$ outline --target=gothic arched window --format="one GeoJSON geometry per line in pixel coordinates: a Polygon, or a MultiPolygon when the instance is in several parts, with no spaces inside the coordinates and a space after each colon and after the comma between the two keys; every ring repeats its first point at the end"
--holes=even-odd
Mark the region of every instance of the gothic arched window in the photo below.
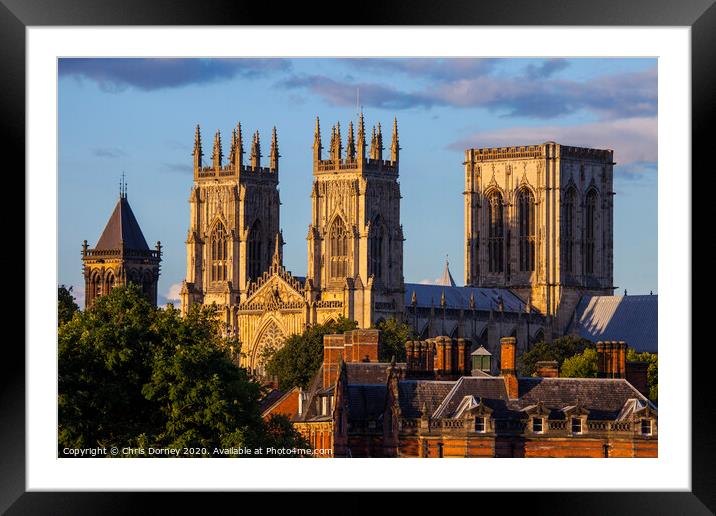
{"type": "Polygon", "coordinates": [[[369,275],[373,275],[377,278],[381,278],[383,270],[383,255],[384,229],[379,219],[376,219],[371,228],[371,232],[369,238],[369,275]]]}
{"type": "Polygon", "coordinates": [[[256,280],[263,272],[262,259],[261,261],[262,251],[262,241],[263,237],[260,220],[256,220],[250,230],[247,243],[248,248],[247,253],[247,274],[251,279],[256,280]]]}
{"type": "Polygon", "coordinates": [[[596,190],[591,190],[587,195],[585,202],[585,233],[584,256],[584,266],[586,275],[595,273],[595,253],[596,231],[597,197],[596,190]]]}
{"type": "Polygon", "coordinates": [[[112,289],[115,285],[115,277],[113,272],[112,271],[108,271],[105,278],[105,286],[102,293],[104,295],[109,294],[112,289]]]}
{"type": "Polygon", "coordinates": [[[488,266],[489,272],[495,272],[499,273],[503,272],[504,225],[503,212],[503,202],[502,195],[498,192],[494,192],[488,197],[487,213],[488,235],[488,266]]]}
{"type": "Polygon", "coordinates": [[[210,261],[211,267],[211,282],[225,281],[227,278],[227,248],[228,240],[226,231],[222,223],[218,222],[215,226],[212,232],[210,241],[211,251],[210,261]]]}
{"type": "Polygon", "coordinates": [[[565,193],[562,205],[562,236],[561,236],[563,255],[563,267],[565,271],[569,273],[573,272],[574,266],[574,252],[576,201],[576,192],[574,187],[570,187],[565,193]]]}
{"type": "Polygon", "coordinates": [[[334,279],[347,277],[348,268],[348,258],[349,236],[344,223],[341,218],[336,218],[329,232],[329,242],[330,250],[329,265],[330,263],[329,271],[330,277],[334,279]]]}
{"type": "Polygon", "coordinates": [[[520,257],[520,271],[535,271],[535,201],[533,193],[527,189],[523,189],[519,192],[518,199],[519,249],[520,257]]]}

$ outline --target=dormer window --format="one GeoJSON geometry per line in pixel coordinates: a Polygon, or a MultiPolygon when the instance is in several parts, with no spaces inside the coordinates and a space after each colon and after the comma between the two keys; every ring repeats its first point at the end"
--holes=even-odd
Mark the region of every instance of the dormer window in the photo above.
{"type": "Polygon", "coordinates": [[[582,434],[583,432],[583,423],[581,418],[577,417],[573,417],[571,420],[571,428],[572,434],[582,434]]]}
{"type": "Polygon", "coordinates": [[[533,417],[532,420],[532,429],[533,433],[543,433],[544,423],[544,419],[541,417],[533,417]]]}
{"type": "Polygon", "coordinates": [[[476,417],[475,420],[475,431],[479,433],[485,433],[486,431],[486,418],[484,417],[476,417]]]}
{"type": "Polygon", "coordinates": [[[652,435],[652,421],[649,419],[641,419],[641,434],[645,436],[649,436],[652,435]]]}

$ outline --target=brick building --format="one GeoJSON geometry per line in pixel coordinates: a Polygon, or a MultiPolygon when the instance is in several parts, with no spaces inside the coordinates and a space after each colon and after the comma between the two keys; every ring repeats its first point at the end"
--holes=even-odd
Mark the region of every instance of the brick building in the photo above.
{"type": "Polygon", "coordinates": [[[558,378],[551,364],[541,365],[546,377],[519,378],[515,371],[516,338],[508,337],[501,340],[501,368],[497,376],[490,375],[482,368],[484,353],[470,353],[470,341],[444,337],[406,343],[406,363],[377,363],[381,334],[376,330],[355,330],[344,335],[328,335],[324,341],[324,362],[307,391],[295,389],[276,400],[264,415],[279,412],[288,415],[314,448],[330,448],[336,457],[656,457],[658,445],[657,408],[626,379],[625,343],[599,343],[600,378],[558,378]]]}

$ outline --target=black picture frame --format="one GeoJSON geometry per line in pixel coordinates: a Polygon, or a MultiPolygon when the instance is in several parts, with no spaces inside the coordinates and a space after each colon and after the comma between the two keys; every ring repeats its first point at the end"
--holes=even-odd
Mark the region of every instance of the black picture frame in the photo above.
{"type": "MultiPolygon", "coordinates": [[[[687,26],[691,28],[692,72],[692,169],[704,175],[691,174],[691,179],[705,176],[710,167],[711,142],[708,129],[714,126],[716,105],[716,0],[671,1],[667,0],[603,1],[573,0],[474,2],[463,1],[440,4],[423,0],[408,2],[384,2],[371,8],[368,4],[316,2],[289,4],[250,2],[145,0],[0,0],[0,52],[2,56],[0,106],[2,141],[12,152],[4,152],[5,170],[25,171],[25,29],[30,26],[109,25],[292,25],[297,23],[339,25],[470,25],[687,26]],[[337,4],[354,8],[354,12],[338,16],[337,4]]],[[[687,328],[682,343],[663,343],[686,349],[691,345],[692,361],[692,488],[691,492],[509,493],[509,510],[556,514],[711,514],[716,508],[714,413],[708,355],[709,342],[696,339],[687,328]]],[[[25,486],[25,352],[18,339],[7,336],[0,365],[1,398],[0,411],[0,509],[10,514],[117,514],[127,512],[144,513],[157,498],[164,513],[193,507],[186,495],[134,493],[27,493],[25,486]]],[[[292,495],[292,505],[326,510],[337,502],[314,504],[310,494],[292,495]]],[[[237,500],[233,494],[200,494],[199,506],[206,506],[206,496],[212,496],[212,506],[237,500]]],[[[349,508],[367,507],[358,494],[343,495],[339,503],[349,508]]],[[[505,503],[506,493],[480,494],[480,507],[492,502],[505,503]]],[[[401,500],[401,510],[408,510],[423,499],[412,495],[401,500]]],[[[244,493],[241,504],[261,503],[244,493]]],[[[707,301],[699,306],[685,299],[695,309],[712,304],[707,301]]],[[[19,188],[24,191],[24,180],[16,178],[19,188]]],[[[13,242],[23,242],[27,235],[21,234],[13,242]]],[[[26,306],[13,294],[17,306],[26,306]]]]}

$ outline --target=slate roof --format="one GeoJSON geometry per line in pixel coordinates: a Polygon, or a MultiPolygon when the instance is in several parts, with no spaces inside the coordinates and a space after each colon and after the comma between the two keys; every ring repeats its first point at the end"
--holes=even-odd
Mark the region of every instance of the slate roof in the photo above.
{"type": "Polygon", "coordinates": [[[272,389],[260,400],[259,405],[260,412],[263,414],[272,407],[280,400],[292,391],[287,392],[276,389],[272,389]]]}
{"type": "Polygon", "coordinates": [[[648,351],[654,353],[658,351],[658,295],[630,295],[628,296],[583,296],[578,304],[569,329],[569,333],[576,333],[588,339],[595,341],[624,341],[638,352],[648,351]]]}
{"type": "MultiPolygon", "coordinates": [[[[347,382],[349,385],[360,384],[369,385],[374,384],[385,385],[388,378],[388,372],[391,366],[391,363],[373,362],[349,362],[345,364],[346,368],[347,382]]],[[[405,369],[405,363],[397,363],[395,367],[405,369]]]]}
{"type": "Polygon", "coordinates": [[[126,248],[139,251],[148,251],[149,249],[140,227],[125,196],[120,196],[112,214],[109,219],[94,249],[101,250],[112,250],[119,249],[123,241],[126,248]]]}
{"type": "Polygon", "coordinates": [[[456,382],[454,382],[454,387],[435,410],[433,416],[437,418],[451,417],[465,396],[473,395],[476,399],[482,398],[483,403],[492,409],[494,417],[503,417],[507,410],[507,404],[508,398],[504,382],[501,377],[466,377],[461,378],[456,382]]]}
{"type": "Polygon", "coordinates": [[[511,408],[520,410],[541,400],[545,407],[555,411],[579,403],[590,412],[588,419],[615,420],[628,400],[637,399],[645,403],[649,402],[643,395],[624,379],[568,378],[519,378],[519,400],[510,402],[511,408]]]}
{"type": "Polygon", "coordinates": [[[410,380],[403,380],[398,383],[399,399],[400,407],[403,417],[408,418],[417,418],[421,417],[425,405],[429,414],[432,414],[444,399],[454,386],[456,382],[452,381],[410,380]]]}
{"type": "Polygon", "coordinates": [[[429,307],[434,306],[439,308],[442,294],[444,291],[447,308],[457,308],[470,309],[470,295],[473,294],[475,302],[475,309],[484,311],[497,310],[500,296],[502,299],[505,312],[525,312],[525,303],[518,296],[508,289],[500,288],[447,286],[431,284],[405,283],[405,307],[412,307],[412,293],[416,292],[417,302],[417,307],[429,307]]]}
{"type": "Polygon", "coordinates": [[[421,416],[424,401],[433,418],[448,418],[455,417],[455,412],[466,396],[472,396],[493,410],[493,418],[522,418],[524,409],[540,402],[551,412],[550,419],[564,419],[563,409],[578,403],[589,411],[588,419],[605,420],[618,420],[626,404],[636,402],[640,407],[651,403],[624,379],[560,378],[518,378],[520,399],[514,400],[508,399],[503,377],[465,376],[454,382],[403,381],[399,383],[400,403],[404,418],[417,418],[421,416]]]}
{"type": "Polygon", "coordinates": [[[348,417],[348,422],[367,421],[377,421],[382,418],[384,409],[387,389],[385,385],[348,385],[347,392],[349,404],[348,417]]]}

